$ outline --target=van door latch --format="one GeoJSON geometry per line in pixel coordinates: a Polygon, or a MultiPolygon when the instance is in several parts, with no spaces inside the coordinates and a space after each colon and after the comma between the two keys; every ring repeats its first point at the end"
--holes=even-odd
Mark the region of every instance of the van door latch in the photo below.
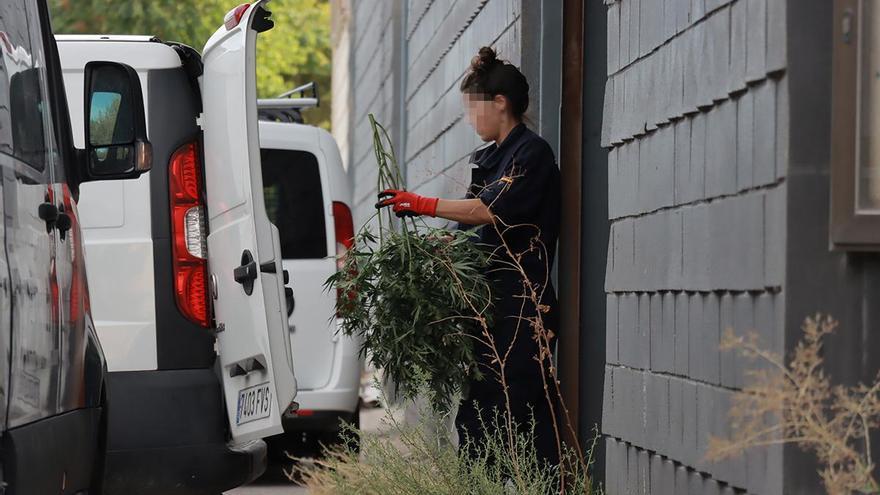
{"type": "Polygon", "coordinates": [[[241,261],[241,266],[234,269],[234,280],[242,285],[245,292],[248,296],[252,295],[254,282],[258,276],[258,266],[253,256],[249,250],[245,250],[242,254],[241,261]]]}

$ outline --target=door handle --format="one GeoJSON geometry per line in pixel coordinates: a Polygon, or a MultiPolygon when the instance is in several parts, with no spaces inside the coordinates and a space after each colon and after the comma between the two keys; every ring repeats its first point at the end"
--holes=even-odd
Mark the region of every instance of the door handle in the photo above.
{"type": "Polygon", "coordinates": [[[287,312],[288,318],[293,313],[295,306],[295,301],[294,294],[292,288],[288,287],[284,287],[287,312]]]}
{"type": "Polygon", "coordinates": [[[59,215],[58,209],[52,202],[46,202],[38,205],[38,217],[46,222],[47,232],[49,232],[54,227],[59,215]]]}
{"type": "Polygon", "coordinates": [[[64,206],[60,204],[58,208],[59,212],[54,226],[58,229],[60,238],[63,242],[65,240],[66,234],[72,227],[72,220],[69,214],[65,212],[64,206]]]}
{"type": "Polygon", "coordinates": [[[252,295],[254,283],[258,276],[258,268],[257,264],[249,250],[245,250],[242,254],[240,266],[234,269],[234,280],[242,285],[245,292],[248,296],[252,295]]]}

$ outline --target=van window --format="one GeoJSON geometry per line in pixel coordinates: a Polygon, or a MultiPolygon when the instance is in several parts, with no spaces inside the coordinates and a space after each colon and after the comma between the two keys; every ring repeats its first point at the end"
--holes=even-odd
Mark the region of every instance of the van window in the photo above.
{"type": "Polygon", "coordinates": [[[283,259],[314,259],[327,257],[327,251],[324,202],[318,161],[312,153],[302,151],[271,149],[261,149],[261,155],[265,204],[269,218],[279,229],[282,255],[283,259]]]}
{"type": "MultiPolygon", "coordinates": [[[[4,2],[0,16],[0,152],[16,157],[40,171],[44,170],[50,149],[51,134],[49,122],[49,110],[45,89],[45,69],[41,50],[33,50],[28,30],[29,25],[38,30],[33,19],[28,19],[28,8],[24,1],[4,2]]],[[[39,33],[33,33],[33,39],[39,39],[39,33]]]]}

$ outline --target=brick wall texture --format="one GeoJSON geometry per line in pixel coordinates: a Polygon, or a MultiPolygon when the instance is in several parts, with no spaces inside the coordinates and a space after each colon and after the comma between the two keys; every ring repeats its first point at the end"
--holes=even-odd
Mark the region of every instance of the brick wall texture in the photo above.
{"type": "Polygon", "coordinates": [[[606,434],[606,478],[608,494],[782,494],[783,449],[759,449],[742,458],[712,464],[703,459],[709,438],[729,436],[728,409],[733,391],[742,387],[749,364],[718,348],[723,329],[730,327],[741,333],[755,329],[767,348],[783,351],[787,155],[789,114],[786,73],[786,1],[775,0],[607,0],[608,72],[602,139],[609,152],[609,215],[612,220],[606,273],[607,341],[602,433],[606,434]]]}

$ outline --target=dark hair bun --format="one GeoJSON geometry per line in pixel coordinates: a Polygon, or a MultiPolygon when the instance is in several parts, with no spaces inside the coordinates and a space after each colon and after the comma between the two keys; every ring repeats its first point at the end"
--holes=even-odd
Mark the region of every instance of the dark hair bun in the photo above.
{"type": "Polygon", "coordinates": [[[527,110],[529,105],[529,85],[525,77],[520,70],[510,63],[499,59],[495,50],[489,47],[482,47],[476,56],[471,60],[470,69],[461,82],[460,89],[463,93],[479,95],[485,98],[493,98],[501,94],[509,100],[511,111],[516,118],[521,118],[527,110]]]}
{"type": "Polygon", "coordinates": [[[471,71],[482,71],[486,70],[499,62],[496,52],[491,47],[485,46],[479,49],[478,56],[473,57],[471,64],[471,71]]]}

